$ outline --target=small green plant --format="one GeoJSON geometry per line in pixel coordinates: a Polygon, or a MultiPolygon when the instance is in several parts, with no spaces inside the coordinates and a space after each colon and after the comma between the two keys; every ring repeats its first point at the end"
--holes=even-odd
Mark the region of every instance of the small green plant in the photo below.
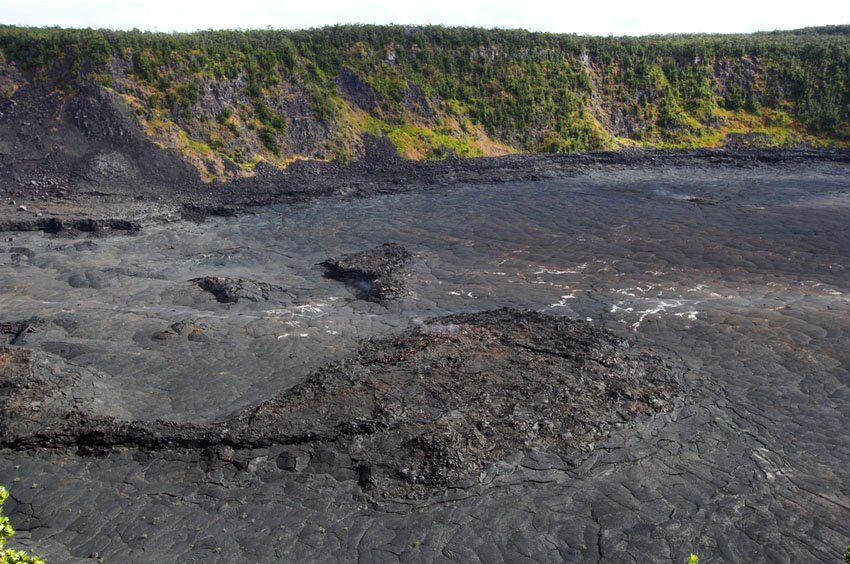
{"type": "Polygon", "coordinates": [[[850,564],[850,546],[849,544],[846,553],[845,551],[844,559],[844,563],[846,564],[850,564]]]}
{"type": "Polygon", "coordinates": [[[275,132],[271,128],[265,127],[260,131],[260,136],[261,140],[266,147],[269,151],[276,155],[280,155],[280,147],[275,132]]]}
{"type": "Polygon", "coordinates": [[[224,107],[216,120],[221,124],[226,124],[232,115],[232,110],[228,107],[224,107]]]}
{"type": "Polygon", "coordinates": [[[699,564],[699,559],[698,555],[691,553],[689,556],[687,564],[699,564]]]}
{"type": "Polygon", "coordinates": [[[12,85],[8,84],[0,85],[0,101],[5,100],[10,98],[14,95],[16,88],[12,85]]]}
{"type": "Polygon", "coordinates": [[[43,559],[29,555],[23,551],[18,551],[11,549],[5,549],[5,545],[7,541],[15,532],[10,523],[8,517],[2,516],[2,507],[9,494],[5,487],[0,486],[0,564],[46,564],[43,559]]]}

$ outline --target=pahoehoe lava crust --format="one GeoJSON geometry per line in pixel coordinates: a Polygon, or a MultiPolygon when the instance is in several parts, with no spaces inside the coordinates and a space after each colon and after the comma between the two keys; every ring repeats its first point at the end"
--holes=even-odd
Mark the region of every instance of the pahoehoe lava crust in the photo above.
{"type": "Polygon", "coordinates": [[[85,453],[120,446],[144,449],[230,447],[234,450],[296,444],[302,453],[330,452],[338,465],[356,469],[359,483],[378,497],[423,497],[436,489],[459,485],[489,464],[518,451],[541,450],[574,457],[590,451],[615,428],[634,424],[641,417],[671,410],[681,390],[678,373],[653,352],[632,347],[628,341],[587,323],[533,312],[505,309],[437,318],[393,337],[366,341],[356,355],[321,368],[305,382],[231,418],[207,425],[166,422],[130,422],[92,414],[63,391],[62,378],[48,382],[34,368],[39,353],[7,347],[0,352],[3,378],[0,384],[0,445],[13,448],[78,447],[85,453]]]}

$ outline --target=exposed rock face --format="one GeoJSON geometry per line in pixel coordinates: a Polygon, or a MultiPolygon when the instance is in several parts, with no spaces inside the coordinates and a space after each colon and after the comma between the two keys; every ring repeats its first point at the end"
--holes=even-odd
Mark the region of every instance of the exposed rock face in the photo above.
{"type": "MultiPolygon", "coordinates": [[[[653,353],[632,349],[627,341],[585,323],[532,312],[501,310],[443,317],[390,338],[368,341],[354,357],[324,367],[303,383],[222,423],[199,425],[164,422],[129,422],[94,413],[62,392],[63,387],[76,380],[62,375],[77,368],[68,366],[44,374],[37,368],[46,362],[35,357],[48,355],[11,348],[0,349],[0,445],[13,447],[64,446],[102,449],[120,445],[150,449],[175,447],[233,449],[287,446],[277,459],[278,468],[328,473],[355,480],[378,496],[424,496],[433,490],[461,483],[494,462],[516,452],[540,450],[569,455],[587,453],[614,428],[634,423],[638,417],[672,409],[680,389],[675,372],[653,353]]],[[[172,335],[194,334],[197,325],[182,323],[171,328],[172,335]]]]}
{"type": "Polygon", "coordinates": [[[19,345],[23,344],[28,334],[44,326],[45,321],[34,317],[33,319],[4,322],[0,322],[0,334],[4,338],[4,342],[8,344],[19,345]]]}
{"type": "Polygon", "coordinates": [[[255,302],[271,300],[275,294],[281,294],[287,291],[282,287],[252,280],[239,278],[219,277],[208,276],[194,279],[190,281],[202,289],[212,294],[219,303],[234,304],[242,300],[246,300],[255,302]]]}
{"type": "Polygon", "coordinates": [[[373,301],[381,301],[398,298],[404,291],[402,277],[404,268],[412,260],[412,256],[403,246],[393,243],[386,243],[374,249],[345,255],[338,258],[327,260],[319,264],[325,269],[325,277],[342,281],[351,287],[360,298],[373,301]]]}
{"type": "Polygon", "coordinates": [[[71,234],[77,232],[102,233],[110,231],[133,232],[138,231],[141,227],[138,222],[121,218],[74,218],[40,217],[32,215],[26,217],[0,218],[0,231],[43,231],[47,233],[58,233],[63,232],[71,234]]]}
{"type": "Polygon", "coordinates": [[[75,126],[87,137],[93,139],[103,138],[128,137],[137,132],[138,126],[131,116],[130,109],[125,104],[121,104],[113,94],[92,84],[87,84],[79,95],[72,100],[69,106],[69,112],[75,126]]]}
{"type": "Polygon", "coordinates": [[[376,110],[378,103],[377,95],[372,87],[352,70],[347,67],[342,67],[336,81],[336,83],[343,95],[357,107],[364,111],[371,112],[376,110]]]}
{"type": "Polygon", "coordinates": [[[237,210],[230,206],[222,205],[198,204],[192,203],[183,205],[181,211],[181,217],[186,220],[201,223],[209,216],[216,217],[223,217],[230,218],[239,216],[237,210]]]}
{"type": "Polygon", "coordinates": [[[175,339],[185,338],[190,341],[203,342],[210,341],[209,337],[205,334],[206,330],[205,326],[192,320],[185,320],[171,324],[168,328],[161,332],[155,334],[153,338],[157,340],[164,341],[175,339]]]}
{"type": "Polygon", "coordinates": [[[421,87],[415,83],[409,82],[406,89],[403,102],[406,108],[410,111],[429,119],[433,119],[436,115],[434,108],[421,87]]]}

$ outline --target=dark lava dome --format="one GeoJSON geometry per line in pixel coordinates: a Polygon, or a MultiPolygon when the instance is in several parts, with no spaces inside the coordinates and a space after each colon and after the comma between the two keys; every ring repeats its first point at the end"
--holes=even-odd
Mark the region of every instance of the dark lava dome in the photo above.
{"type": "Polygon", "coordinates": [[[202,425],[161,422],[125,422],[92,412],[83,404],[72,400],[64,387],[83,378],[66,364],[67,379],[52,366],[49,377],[38,370],[47,363],[22,350],[5,348],[0,359],[5,368],[0,386],[0,445],[21,447],[72,446],[101,449],[107,447],[237,449],[291,446],[278,452],[277,467],[341,473],[380,496],[422,496],[435,489],[459,484],[486,466],[518,451],[541,450],[568,454],[587,452],[612,429],[633,423],[641,416],[671,410],[680,389],[676,374],[656,354],[631,347],[629,342],[587,323],[539,313],[502,309],[438,318],[389,338],[370,340],[351,358],[325,366],[303,383],[228,420],[202,425]]]}

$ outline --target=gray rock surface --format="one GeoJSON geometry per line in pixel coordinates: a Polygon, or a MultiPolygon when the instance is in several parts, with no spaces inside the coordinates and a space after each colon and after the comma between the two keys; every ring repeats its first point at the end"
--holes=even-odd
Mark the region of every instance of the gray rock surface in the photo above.
{"type": "MultiPolygon", "coordinates": [[[[679,364],[683,397],[673,410],[614,429],[583,457],[571,457],[546,444],[533,444],[484,463],[478,473],[421,498],[377,496],[358,482],[370,476],[329,444],[256,445],[243,449],[227,445],[78,452],[74,449],[0,450],[0,479],[12,492],[6,507],[18,532],[13,543],[62,562],[85,561],[96,554],[108,561],[478,561],[683,562],[691,551],[704,561],[839,562],[850,539],[850,446],[846,431],[850,417],[848,266],[850,199],[847,165],[840,162],[696,161],[589,169],[534,182],[464,185],[354,199],[304,202],[206,222],[147,223],[139,233],[92,239],[84,232],[76,240],[38,232],[6,232],[0,250],[3,321],[44,319],[23,341],[41,375],[60,389],[73,382],[73,394],[56,399],[120,421],[161,421],[179,427],[224,421],[302,384],[328,363],[344,362],[369,342],[398,336],[412,326],[428,335],[428,319],[512,306],[583,320],[679,364]],[[409,266],[406,298],[381,304],[357,299],[314,267],[324,259],[394,240],[417,257],[409,266]],[[280,301],[220,304],[185,281],[210,275],[266,281],[289,290],[280,301]],[[70,275],[96,271],[105,283],[101,288],[69,286],[70,275]],[[210,340],[189,340],[194,323],[210,340]],[[170,328],[174,338],[152,338],[170,328]]],[[[507,178],[548,172],[535,156],[527,169],[498,161],[507,178]]],[[[474,176],[465,164],[455,169],[456,179],[474,176]]]]}
{"type": "MultiPolygon", "coordinates": [[[[366,491],[382,498],[429,497],[435,490],[469,481],[488,465],[520,450],[535,449],[581,459],[615,428],[631,425],[640,417],[671,410],[681,391],[677,373],[649,352],[636,350],[626,341],[590,325],[538,313],[503,310],[443,317],[389,338],[370,341],[351,358],[324,367],[305,382],[227,420],[206,425],[116,420],[91,411],[70,388],[78,379],[74,367],[52,368],[48,377],[38,369],[48,362],[61,367],[63,362],[16,348],[0,349],[0,446],[17,448],[76,447],[82,452],[107,452],[115,447],[153,449],[209,449],[236,465],[247,449],[259,447],[296,447],[279,453],[277,468],[297,470],[299,453],[311,460],[306,470],[357,480],[366,491]]],[[[207,339],[202,326],[185,320],[154,336],[161,341],[185,336],[190,340],[207,339]]]]}

